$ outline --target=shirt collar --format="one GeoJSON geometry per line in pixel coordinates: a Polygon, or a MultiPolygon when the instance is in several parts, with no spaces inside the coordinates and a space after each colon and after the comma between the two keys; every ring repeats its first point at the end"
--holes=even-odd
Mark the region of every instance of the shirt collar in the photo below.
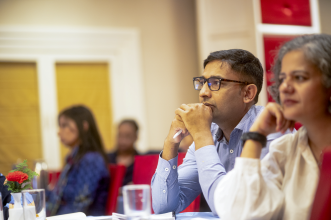
{"type": "Polygon", "coordinates": [[[79,146],[77,146],[73,148],[71,152],[68,156],[66,160],[68,164],[69,163],[73,163],[74,158],[75,158],[78,153],[79,146]]]}
{"type": "Polygon", "coordinates": [[[308,134],[307,130],[303,125],[296,133],[295,135],[298,135],[298,146],[302,153],[302,155],[306,160],[309,163],[317,169],[315,170],[319,170],[318,167],[319,165],[316,160],[308,141],[308,134]]]}
{"type": "Polygon", "coordinates": [[[215,135],[216,140],[219,142],[223,139],[224,135],[223,136],[223,132],[219,127],[215,135]]]}
{"type": "Polygon", "coordinates": [[[248,112],[247,112],[241,120],[237,125],[235,128],[236,129],[238,129],[242,131],[245,131],[250,128],[250,125],[249,125],[251,121],[253,121],[255,120],[252,120],[252,116],[254,116],[253,119],[255,119],[255,118],[257,115],[255,109],[256,111],[256,106],[254,105],[252,105],[248,112]]]}
{"type": "MultiPolygon", "coordinates": [[[[244,132],[248,131],[255,120],[256,116],[263,110],[263,107],[262,106],[258,106],[252,105],[248,112],[247,112],[237,125],[234,130],[237,129],[244,132]]],[[[223,132],[218,126],[218,129],[215,135],[215,137],[218,142],[222,140],[224,137],[223,132]]]]}

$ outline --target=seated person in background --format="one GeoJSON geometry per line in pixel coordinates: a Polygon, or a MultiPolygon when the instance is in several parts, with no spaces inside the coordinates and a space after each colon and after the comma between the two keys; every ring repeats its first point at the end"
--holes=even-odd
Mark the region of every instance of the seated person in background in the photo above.
{"type": "MultiPolygon", "coordinates": [[[[263,108],[262,106],[256,106],[263,82],[263,69],[260,62],[254,55],[247,51],[239,49],[212,52],[204,62],[204,71],[202,76],[193,78],[195,90],[200,90],[199,97],[201,104],[183,104],[175,111],[176,115],[172,122],[170,130],[164,144],[163,152],[161,152],[156,172],[152,179],[152,188],[153,208],[156,213],[164,213],[172,211],[178,213],[183,210],[202,192],[212,212],[216,214],[214,206],[214,192],[217,185],[234,166],[235,158],[241,154],[242,146],[240,139],[242,133],[247,132],[263,108]],[[187,153],[182,165],[177,169],[177,158],[179,143],[188,133],[192,136],[194,141],[187,153]],[[180,130],[184,131],[176,139],[172,137],[180,130]]],[[[268,136],[268,144],[273,140],[281,135],[281,133],[268,136]]],[[[260,155],[262,159],[268,152],[268,145],[260,155]]]]}
{"type": "Polygon", "coordinates": [[[309,219],[310,211],[312,207],[319,178],[319,166],[321,162],[321,152],[327,147],[331,146],[331,35],[317,34],[298,37],[284,44],[278,52],[273,69],[275,76],[275,96],[278,103],[269,103],[250,129],[248,133],[242,136],[245,142],[241,156],[237,158],[234,169],[227,174],[217,187],[215,194],[215,207],[221,219],[309,219]],[[264,146],[265,137],[271,133],[278,131],[284,132],[287,128],[293,128],[295,120],[303,124],[296,134],[288,134],[276,140],[270,145],[269,154],[261,161],[260,156],[264,146]]]}
{"type": "Polygon", "coordinates": [[[65,166],[54,189],[46,194],[47,201],[46,206],[48,216],[64,214],[75,212],[83,212],[88,215],[104,215],[108,193],[110,177],[109,171],[107,167],[107,158],[97,126],[93,116],[89,109],[83,106],[74,106],[64,110],[60,113],[58,118],[59,126],[59,130],[58,134],[62,143],[72,150],[67,157],[65,166]]]}
{"type": "MultiPolygon", "coordinates": [[[[9,191],[7,186],[4,186],[4,183],[6,179],[5,176],[3,176],[0,172],[0,190],[2,197],[2,202],[4,218],[6,220],[8,219],[8,207],[5,206],[11,201],[11,195],[9,191]]],[[[1,216],[0,218],[1,220],[1,216]]]]}
{"type": "Polygon", "coordinates": [[[137,123],[133,120],[127,119],[120,122],[118,126],[118,130],[116,147],[116,151],[108,154],[108,162],[114,164],[118,164],[126,166],[126,172],[125,176],[123,180],[123,185],[126,185],[132,183],[133,174],[134,156],[139,154],[135,149],[135,142],[137,141],[139,128],[137,123]]]}

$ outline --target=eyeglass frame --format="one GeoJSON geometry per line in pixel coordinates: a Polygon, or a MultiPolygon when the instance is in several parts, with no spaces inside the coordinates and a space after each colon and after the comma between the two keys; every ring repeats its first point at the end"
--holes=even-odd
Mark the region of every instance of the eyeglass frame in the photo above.
{"type": "Polygon", "coordinates": [[[221,83],[222,81],[227,82],[233,82],[247,85],[251,84],[251,83],[240,81],[232,80],[219,77],[212,77],[205,79],[207,78],[201,77],[194,77],[193,80],[194,89],[197,90],[202,90],[200,89],[195,89],[195,85],[194,83],[195,79],[200,78],[200,79],[204,79],[205,80],[203,84],[204,85],[207,81],[208,88],[212,91],[219,91],[220,87],[221,87],[221,83]],[[210,79],[218,79],[220,83],[219,84],[219,88],[217,90],[213,90],[211,89],[209,84],[208,81],[210,79]]]}

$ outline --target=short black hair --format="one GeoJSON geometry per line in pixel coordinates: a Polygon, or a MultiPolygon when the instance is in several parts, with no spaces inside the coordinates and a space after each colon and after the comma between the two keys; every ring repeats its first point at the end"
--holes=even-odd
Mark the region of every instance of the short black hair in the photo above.
{"type": "Polygon", "coordinates": [[[251,53],[245,50],[239,49],[232,49],[228,50],[224,50],[212,52],[204,61],[204,69],[208,63],[215,60],[219,60],[228,63],[231,69],[235,72],[240,74],[244,79],[249,80],[248,82],[257,85],[257,94],[254,100],[257,104],[259,94],[262,88],[263,82],[263,76],[264,74],[262,66],[258,58],[257,58],[251,53]]]}
{"type": "Polygon", "coordinates": [[[139,127],[136,121],[132,119],[125,119],[121,121],[118,126],[119,128],[122,124],[126,124],[126,123],[131,125],[135,130],[137,132],[139,131],[139,127]]]}

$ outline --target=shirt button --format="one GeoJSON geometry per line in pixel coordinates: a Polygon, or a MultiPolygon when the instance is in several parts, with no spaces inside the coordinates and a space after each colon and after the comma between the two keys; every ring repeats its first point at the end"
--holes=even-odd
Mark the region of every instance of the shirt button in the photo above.
{"type": "Polygon", "coordinates": [[[169,169],[167,168],[165,168],[165,171],[169,171],[169,169]]]}
{"type": "Polygon", "coordinates": [[[173,165],[173,169],[176,169],[176,165],[173,165]]]}
{"type": "Polygon", "coordinates": [[[166,190],[163,190],[163,193],[166,193],[166,190]]]}
{"type": "Polygon", "coordinates": [[[232,148],[230,151],[230,153],[233,153],[234,152],[232,148]]]}

